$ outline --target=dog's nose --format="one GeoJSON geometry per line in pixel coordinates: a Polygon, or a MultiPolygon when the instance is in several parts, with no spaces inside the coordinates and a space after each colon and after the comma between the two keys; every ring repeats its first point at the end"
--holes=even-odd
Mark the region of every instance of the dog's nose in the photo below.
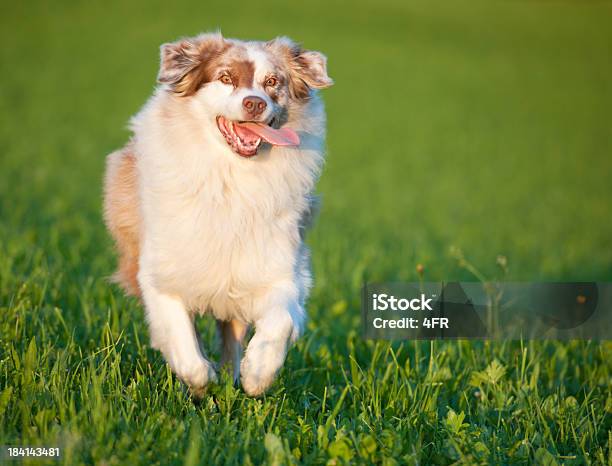
{"type": "Polygon", "coordinates": [[[259,115],[265,110],[267,105],[264,99],[256,96],[248,96],[243,99],[242,105],[245,111],[250,117],[254,117],[259,115]]]}

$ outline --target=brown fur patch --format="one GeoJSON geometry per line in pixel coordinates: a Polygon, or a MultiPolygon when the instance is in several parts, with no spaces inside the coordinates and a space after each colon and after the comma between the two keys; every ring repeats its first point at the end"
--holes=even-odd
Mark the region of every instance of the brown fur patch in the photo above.
{"type": "Polygon", "coordinates": [[[253,84],[255,68],[253,62],[246,60],[237,60],[232,62],[229,66],[229,73],[232,79],[235,88],[252,88],[253,84]]]}
{"type": "Polygon", "coordinates": [[[198,88],[205,84],[217,78],[221,71],[227,72],[232,80],[234,88],[252,88],[254,79],[255,67],[253,62],[247,59],[247,49],[243,46],[234,44],[230,44],[215,60],[202,65],[206,70],[205,76],[208,78],[200,81],[198,88]]]}
{"type": "Polygon", "coordinates": [[[188,96],[194,94],[204,82],[209,82],[212,78],[211,72],[220,56],[231,47],[231,44],[225,41],[220,34],[208,34],[189,39],[185,39],[177,42],[161,45],[161,63],[157,81],[168,85],[172,91],[182,96],[188,96]]]}
{"type": "Polygon", "coordinates": [[[119,283],[128,294],[139,296],[140,292],[137,277],[139,268],[140,236],[140,226],[141,222],[139,208],[138,181],[136,162],[136,156],[133,152],[132,146],[128,143],[124,148],[109,155],[106,161],[106,172],[104,182],[104,216],[105,222],[116,244],[119,254],[119,262],[118,269],[113,276],[113,280],[119,283]]]}
{"type": "Polygon", "coordinates": [[[246,59],[246,48],[224,40],[221,36],[214,35],[180,41],[162,46],[162,57],[158,82],[167,83],[176,94],[183,96],[190,96],[196,93],[203,85],[216,79],[220,69],[227,70],[236,89],[242,87],[249,88],[253,86],[255,67],[254,63],[246,59]]]}
{"type": "Polygon", "coordinates": [[[195,68],[185,75],[175,88],[175,92],[183,96],[190,96],[194,94],[206,83],[210,82],[215,79],[214,71],[218,66],[221,58],[223,54],[230,46],[226,43],[223,47],[201,51],[201,62],[195,68]]]}

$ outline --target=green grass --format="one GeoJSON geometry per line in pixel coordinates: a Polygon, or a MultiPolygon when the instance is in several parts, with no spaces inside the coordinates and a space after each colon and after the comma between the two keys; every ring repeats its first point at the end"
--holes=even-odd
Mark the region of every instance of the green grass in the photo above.
{"type": "MultiPolygon", "coordinates": [[[[419,3],[388,0],[339,3],[313,0],[304,2],[226,4],[150,2],[65,4],[24,2],[5,5],[0,22],[0,115],[0,444],[63,446],[63,464],[137,465],[253,463],[512,464],[612,464],[612,344],[608,342],[364,342],[359,333],[359,290],[363,281],[416,280],[415,264],[425,264],[425,280],[474,279],[448,252],[456,245],[488,277],[495,277],[497,254],[508,257],[510,280],[612,280],[612,59],[612,7],[607,2],[471,2],[419,3]],[[159,43],[219,26],[227,36],[261,39],[284,33],[326,53],[336,86],[325,92],[329,118],[329,158],[319,186],[324,208],[310,239],[316,283],[308,306],[311,317],[306,335],[290,353],[281,377],[264,399],[252,400],[223,380],[202,403],[195,405],[156,352],[150,349],[142,309],[105,281],[116,261],[101,220],[101,179],[105,154],[126,142],[125,122],[147,98],[154,84],[159,43]]],[[[206,320],[200,323],[206,346],[214,348],[213,325],[206,320]]]]}

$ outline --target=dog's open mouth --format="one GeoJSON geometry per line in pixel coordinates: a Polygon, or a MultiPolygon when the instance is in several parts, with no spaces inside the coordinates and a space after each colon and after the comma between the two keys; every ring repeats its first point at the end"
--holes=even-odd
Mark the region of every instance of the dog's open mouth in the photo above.
{"type": "Polygon", "coordinates": [[[256,155],[260,144],[264,141],[272,145],[281,146],[295,146],[299,145],[300,141],[299,137],[293,129],[287,128],[283,128],[277,129],[267,124],[249,121],[231,121],[222,116],[218,116],[216,120],[219,130],[233,150],[240,155],[244,157],[250,157],[256,155]]]}

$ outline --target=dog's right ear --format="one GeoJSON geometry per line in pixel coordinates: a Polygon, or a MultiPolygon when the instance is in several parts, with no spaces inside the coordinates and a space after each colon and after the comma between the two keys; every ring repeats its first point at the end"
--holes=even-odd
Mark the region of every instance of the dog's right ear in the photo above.
{"type": "Polygon", "coordinates": [[[183,39],[176,42],[163,44],[160,48],[161,54],[160,68],[157,79],[159,83],[168,85],[172,91],[182,96],[192,95],[198,89],[203,73],[203,66],[212,58],[222,52],[226,46],[223,37],[219,33],[201,35],[194,38],[183,39]]]}

